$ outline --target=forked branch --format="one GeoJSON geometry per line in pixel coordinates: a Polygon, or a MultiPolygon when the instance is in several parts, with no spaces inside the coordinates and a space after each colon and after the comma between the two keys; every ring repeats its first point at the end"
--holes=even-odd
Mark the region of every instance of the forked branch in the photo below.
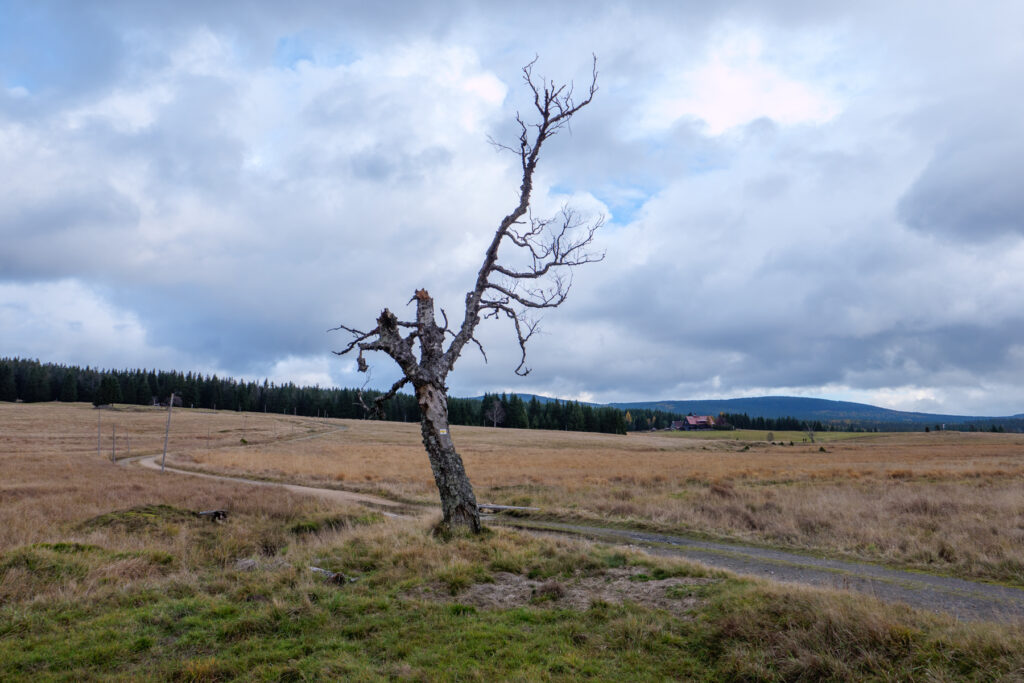
{"type": "MultiPolygon", "coordinates": [[[[468,342],[476,344],[487,361],[482,345],[474,335],[477,325],[485,316],[511,320],[521,352],[516,374],[527,375],[526,346],[538,328],[538,320],[529,313],[560,306],[566,300],[572,285],[571,269],[604,259],[604,253],[591,250],[597,230],[603,225],[603,217],[589,220],[567,205],[553,218],[541,219],[528,215],[537,165],[542,147],[548,139],[569,126],[574,116],[591,102],[597,91],[597,63],[594,57],[590,83],[579,100],[572,83],[559,85],[535,74],[536,58],[522,69],[523,79],[532,96],[532,116],[515,115],[520,134],[514,144],[493,143],[497,148],[516,154],[523,170],[517,203],[499,224],[486,251],[472,289],[466,293],[463,320],[460,326],[450,330],[448,317],[442,309],[443,325],[436,324],[432,300],[425,290],[417,290],[409,303],[417,303],[416,321],[401,321],[385,308],[373,329],[367,332],[341,325],[334,329],[347,331],[353,337],[337,355],[358,351],[357,364],[360,372],[369,369],[363,353],[381,350],[397,362],[405,375],[388,394],[410,382],[417,386],[425,382],[442,384],[468,342]],[[511,247],[499,256],[503,243],[511,247]],[[404,337],[399,329],[410,329],[404,337]],[[419,358],[413,351],[418,344],[419,358]]],[[[386,398],[379,398],[376,413],[386,398]]]]}
{"type": "Polygon", "coordinates": [[[557,307],[565,301],[571,286],[571,278],[563,274],[574,267],[602,260],[605,254],[590,251],[596,232],[604,222],[601,218],[589,223],[570,207],[563,207],[557,219],[540,220],[529,217],[528,228],[518,229],[529,208],[539,153],[547,139],[569,125],[573,116],[590,103],[597,91],[597,66],[595,57],[592,64],[592,77],[584,98],[576,101],[573,84],[558,85],[534,74],[535,59],[523,68],[523,78],[532,95],[537,121],[528,124],[520,113],[515,117],[521,131],[517,146],[495,143],[498,148],[516,153],[520,158],[522,174],[518,203],[500,223],[486,252],[473,289],[466,294],[464,321],[445,354],[447,367],[451,368],[483,317],[508,317],[513,323],[523,357],[515,372],[522,375],[530,372],[525,367],[526,344],[537,329],[537,321],[526,317],[526,310],[557,307]],[[505,241],[515,247],[515,255],[524,265],[519,267],[499,263],[499,249],[505,241]],[[531,281],[539,282],[534,287],[522,284],[531,281]],[[497,296],[490,299],[488,292],[497,296]]]}

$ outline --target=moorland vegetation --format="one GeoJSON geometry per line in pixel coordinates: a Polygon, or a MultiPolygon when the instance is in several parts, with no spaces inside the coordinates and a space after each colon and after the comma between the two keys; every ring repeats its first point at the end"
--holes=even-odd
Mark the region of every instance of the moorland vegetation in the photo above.
{"type": "MultiPolygon", "coordinates": [[[[186,680],[417,680],[722,679],[1013,680],[1024,674],[1024,632],[1012,625],[969,624],[856,595],[767,584],[619,548],[498,528],[476,537],[432,535],[433,518],[395,519],[367,509],[237,484],[159,473],[108,460],[112,426],[137,455],[159,452],[164,412],[140,407],[97,411],[87,404],[0,404],[5,443],[0,458],[0,676],[7,680],[127,679],[186,680]],[[229,509],[229,518],[218,525],[192,513],[216,507],[229,509]],[[326,581],[311,565],[339,573],[345,580],[326,581]],[[104,425],[97,453],[97,415],[104,425]]],[[[828,544],[796,520],[832,520],[834,535],[842,535],[838,517],[871,512],[899,517],[912,543],[948,533],[947,513],[981,536],[981,516],[1007,536],[1020,532],[1021,445],[1010,435],[929,435],[933,443],[882,436],[826,443],[827,454],[807,446],[742,445],[656,435],[607,436],[462,427],[469,472],[494,501],[524,502],[581,517],[675,526],[684,511],[705,507],[712,532],[770,539],[770,531],[726,524],[730,508],[793,520],[793,533],[808,543],[828,544]],[[837,511],[823,505],[790,506],[797,497],[833,495],[848,492],[837,511]],[[757,490],[767,491],[780,510],[750,511],[757,490]],[[682,505],[667,512],[643,500],[682,505]],[[891,493],[856,496],[860,487],[891,493]]],[[[407,425],[184,409],[175,413],[170,446],[175,464],[387,493],[414,502],[433,498],[415,432],[407,425]]],[[[992,569],[937,556],[930,566],[977,576],[992,569]]],[[[957,553],[981,552],[966,533],[947,540],[957,553]]],[[[899,545],[898,524],[880,532],[899,545]]]]}

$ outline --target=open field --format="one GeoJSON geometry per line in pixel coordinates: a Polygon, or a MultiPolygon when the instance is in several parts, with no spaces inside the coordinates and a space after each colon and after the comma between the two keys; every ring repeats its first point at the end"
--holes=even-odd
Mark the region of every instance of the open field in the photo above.
{"type": "MultiPolygon", "coordinates": [[[[763,442],[802,443],[811,443],[806,432],[789,430],[780,430],[774,431],[768,430],[736,429],[734,430],[704,430],[665,432],[658,433],[676,438],[700,440],[725,440],[749,442],[763,442]]],[[[823,431],[815,433],[815,442],[819,444],[852,439],[861,439],[874,435],[861,432],[832,432],[823,431]]]]}
{"type": "MultiPolygon", "coordinates": [[[[132,679],[169,680],[379,680],[758,679],[1018,679],[1024,675],[1024,636],[1018,627],[966,624],[857,596],[784,587],[737,579],[692,565],[597,545],[497,529],[479,538],[436,539],[425,521],[388,520],[371,511],[247,486],[175,476],[109,462],[111,426],[132,438],[132,455],[161,450],[165,413],[153,410],[97,411],[83,405],[0,405],[0,677],[5,680],[132,679]],[[342,573],[356,581],[334,585],[308,570],[311,564],[342,573]],[[195,517],[189,511],[229,508],[229,520],[219,525],[195,517]],[[104,448],[96,453],[96,416],[102,411],[104,448]]],[[[499,502],[550,501],[553,509],[585,517],[666,521],[602,508],[631,490],[671,502],[700,494],[715,506],[739,505],[747,489],[802,492],[825,487],[916,487],[921,496],[974,483],[991,495],[998,479],[1020,491],[1019,445],[1007,438],[943,435],[924,449],[914,436],[880,441],[889,459],[867,442],[828,445],[829,454],[795,446],[758,449],[645,435],[641,438],[460,428],[455,435],[483,499],[499,502]],[[846,449],[851,463],[830,462],[846,449]]],[[[434,496],[416,426],[175,410],[169,446],[178,463],[371,490],[429,502],[434,496]]],[[[1004,502],[984,509],[1010,515],[1004,502]]]]}
{"type": "MultiPolygon", "coordinates": [[[[542,507],[546,515],[592,522],[615,522],[670,531],[687,531],[899,565],[1024,585],[1024,435],[953,432],[873,434],[822,444],[771,445],[767,443],[680,438],[677,433],[614,435],[454,427],[452,431],[481,501],[542,507]]],[[[434,502],[436,494],[417,425],[350,421],[344,430],[306,441],[192,450],[180,459],[187,466],[383,493],[404,500],[434,502]]]]}

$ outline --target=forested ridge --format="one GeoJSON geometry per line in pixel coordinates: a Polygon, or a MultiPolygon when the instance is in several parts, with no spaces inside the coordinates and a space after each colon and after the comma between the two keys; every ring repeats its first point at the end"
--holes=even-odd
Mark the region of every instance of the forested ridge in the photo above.
{"type": "MultiPolygon", "coordinates": [[[[173,391],[185,407],[256,412],[288,413],[302,416],[365,419],[367,414],[358,399],[358,389],[298,386],[293,383],[278,384],[267,381],[248,381],[190,372],[138,369],[111,370],[41,362],[33,359],[0,358],[0,401],[46,402],[53,401],[149,405],[165,402],[173,391]]],[[[628,409],[552,399],[539,400],[536,396],[523,397],[513,394],[486,394],[481,398],[448,398],[450,423],[464,425],[619,433],[665,429],[684,415],[662,410],[632,407],[628,409]]],[[[841,431],[921,431],[928,426],[850,420],[836,421],[801,420],[793,417],[768,418],[738,413],[720,413],[715,416],[716,428],[776,431],[790,430],[841,431]]],[[[419,408],[413,395],[398,393],[383,405],[383,420],[419,422],[419,408]]],[[[1024,420],[1009,418],[992,418],[966,424],[948,424],[947,429],[999,431],[1021,431],[1024,420]]],[[[363,400],[368,405],[383,392],[363,389],[363,400]]]]}
{"type": "MultiPolygon", "coordinates": [[[[54,401],[146,405],[167,401],[173,391],[185,407],[294,414],[303,416],[362,419],[367,415],[359,400],[357,389],[298,386],[293,383],[276,384],[268,381],[247,381],[189,372],[140,369],[112,370],[56,364],[17,358],[0,358],[0,400],[31,402],[54,401]]],[[[623,433],[633,426],[626,424],[626,412],[610,407],[591,406],[573,401],[539,401],[535,396],[526,401],[515,394],[487,395],[482,398],[448,398],[451,424],[623,433]],[[489,408],[492,417],[485,416],[489,408]]],[[[392,421],[419,422],[419,408],[413,395],[398,393],[383,405],[384,419],[392,421]]],[[[368,404],[383,392],[363,390],[363,401],[368,404]]],[[[662,417],[659,411],[646,411],[653,415],[659,413],[658,423],[667,426],[673,416],[662,417]]]]}

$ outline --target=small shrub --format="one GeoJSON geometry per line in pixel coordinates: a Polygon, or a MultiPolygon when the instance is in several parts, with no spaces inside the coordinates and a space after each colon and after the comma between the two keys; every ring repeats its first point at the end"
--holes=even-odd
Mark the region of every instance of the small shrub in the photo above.
{"type": "Polygon", "coordinates": [[[715,495],[724,498],[730,498],[735,496],[735,491],[730,482],[716,482],[711,484],[709,491],[715,495]]]}
{"type": "Polygon", "coordinates": [[[548,580],[536,588],[532,591],[531,602],[535,603],[539,603],[551,601],[556,601],[565,595],[565,590],[563,585],[555,580],[548,580]]]}

